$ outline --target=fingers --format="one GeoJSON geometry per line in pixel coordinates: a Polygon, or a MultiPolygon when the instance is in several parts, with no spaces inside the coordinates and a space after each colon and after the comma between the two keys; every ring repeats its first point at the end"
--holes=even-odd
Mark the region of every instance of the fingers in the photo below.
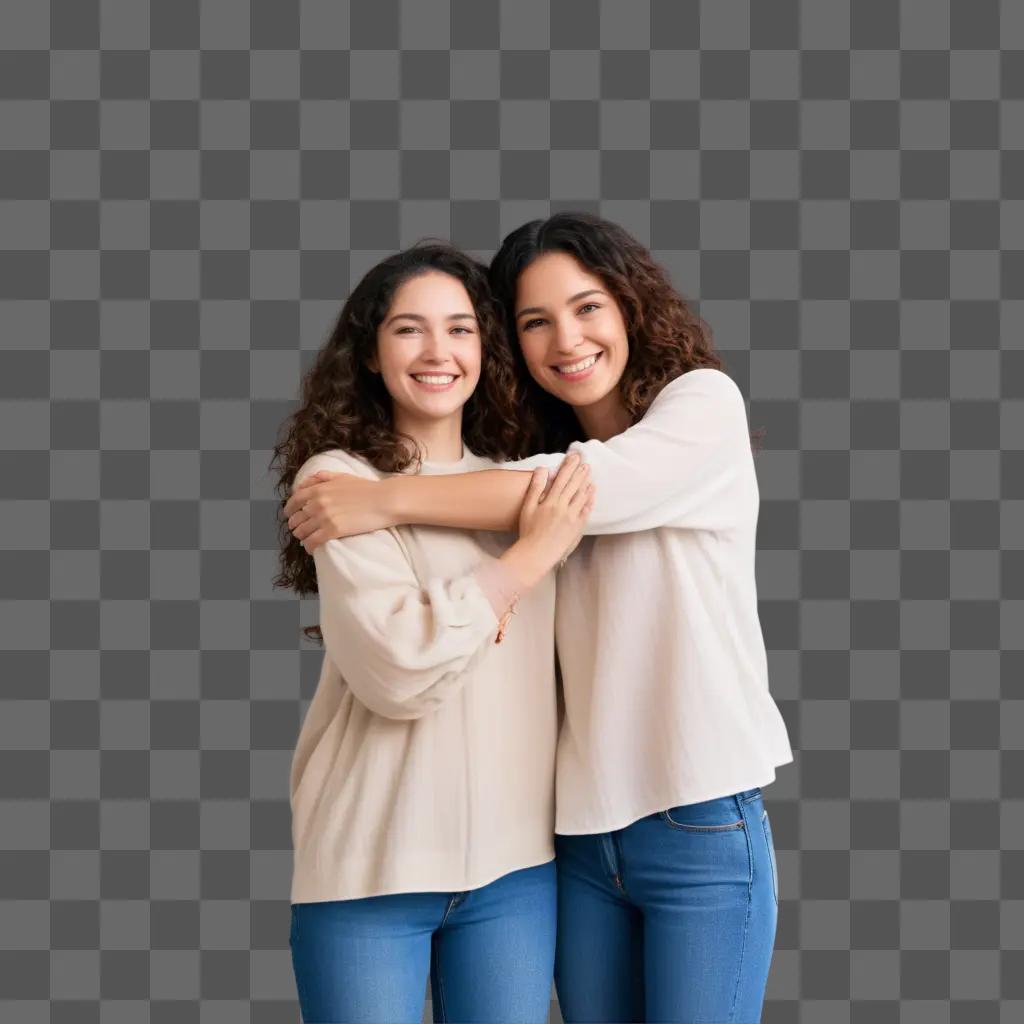
{"type": "Polygon", "coordinates": [[[590,468],[581,460],[577,454],[572,453],[562,463],[545,496],[545,501],[549,498],[558,499],[565,496],[567,500],[572,496],[586,478],[590,468]]]}
{"type": "Polygon", "coordinates": [[[300,509],[309,499],[310,493],[306,488],[316,481],[307,479],[295,489],[285,503],[283,509],[285,516],[290,516],[300,509]]]}
{"type": "Polygon", "coordinates": [[[589,485],[589,480],[590,466],[582,462],[573,474],[567,487],[567,491],[571,493],[573,497],[589,485]]]}
{"type": "Polygon", "coordinates": [[[595,485],[588,482],[578,489],[569,501],[568,508],[574,512],[581,513],[588,501],[592,503],[596,489],[595,485]]]}
{"type": "Polygon", "coordinates": [[[304,493],[306,489],[327,481],[338,474],[333,471],[321,470],[308,476],[299,483],[293,486],[289,497],[284,506],[285,515],[290,515],[299,508],[308,500],[308,494],[304,493]]]}
{"type": "Polygon", "coordinates": [[[304,544],[306,539],[314,533],[316,526],[312,521],[311,516],[300,522],[294,528],[290,527],[290,531],[295,538],[304,544]]]}
{"type": "Polygon", "coordinates": [[[580,458],[576,453],[572,453],[564,459],[549,486],[544,499],[557,498],[564,490],[580,462],[580,458]]]}
{"type": "MultiPolygon", "coordinates": [[[[295,533],[295,528],[308,521],[313,516],[313,512],[299,503],[291,514],[287,516],[288,529],[295,533]]],[[[285,510],[287,513],[287,505],[285,510]]]]}
{"type": "Polygon", "coordinates": [[[585,463],[581,463],[572,474],[562,493],[562,500],[570,507],[571,502],[583,493],[589,485],[589,467],[585,463]]]}
{"type": "Polygon", "coordinates": [[[307,497],[304,504],[299,506],[286,520],[289,531],[301,542],[307,537],[319,526],[323,525],[323,518],[315,498],[307,497]]]}

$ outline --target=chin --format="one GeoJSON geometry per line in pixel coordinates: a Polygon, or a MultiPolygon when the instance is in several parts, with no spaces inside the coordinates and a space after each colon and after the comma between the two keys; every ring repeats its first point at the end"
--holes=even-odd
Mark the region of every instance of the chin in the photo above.
{"type": "Polygon", "coordinates": [[[557,397],[576,407],[588,406],[601,400],[611,391],[613,386],[602,380],[596,381],[590,380],[576,384],[567,383],[556,378],[551,385],[546,389],[557,397]]]}
{"type": "Polygon", "coordinates": [[[459,411],[462,407],[462,403],[447,403],[443,406],[417,405],[415,408],[418,416],[422,417],[425,420],[443,420],[450,417],[459,411]]]}
{"type": "Polygon", "coordinates": [[[458,412],[465,404],[466,398],[461,395],[449,395],[440,396],[435,400],[419,398],[408,403],[409,409],[425,419],[444,419],[458,412]]]}

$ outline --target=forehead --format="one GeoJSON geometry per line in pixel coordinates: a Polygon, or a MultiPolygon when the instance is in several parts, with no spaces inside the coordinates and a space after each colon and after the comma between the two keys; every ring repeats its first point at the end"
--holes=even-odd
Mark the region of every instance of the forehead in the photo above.
{"type": "Polygon", "coordinates": [[[446,313],[465,312],[473,312],[472,302],[462,282],[448,274],[432,270],[414,276],[404,281],[395,291],[389,312],[415,312],[433,308],[443,308],[446,313]]]}
{"type": "Polygon", "coordinates": [[[587,269],[572,255],[562,252],[550,252],[539,256],[522,271],[517,282],[517,297],[521,302],[529,297],[556,297],[561,294],[570,295],[587,288],[602,288],[603,284],[600,278],[587,269]]]}

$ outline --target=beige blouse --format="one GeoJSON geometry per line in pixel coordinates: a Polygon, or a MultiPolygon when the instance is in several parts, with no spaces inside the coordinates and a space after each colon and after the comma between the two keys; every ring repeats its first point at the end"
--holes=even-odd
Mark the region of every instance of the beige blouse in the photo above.
{"type": "MultiPolygon", "coordinates": [[[[405,526],[325,543],[314,551],[325,652],[318,686],[300,730],[290,774],[294,866],[291,899],[294,903],[356,898],[389,893],[472,890],[514,870],[544,863],[553,857],[555,755],[558,727],[554,658],[554,574],[523,595],[502,644],[494,643],[498,624],[494,596],[504,582],[496,558],[515,540],[511,535],[416,526],[405,526]]],[[[356,456],[336,449],[310,458],[297,473],[296,483],[323,468],[379,479],[382,475],[356,456]]],[[[424,463],[423,473],[455,473],[498,468],[498,464],[467,451],[459,463],[424,463]]]]}

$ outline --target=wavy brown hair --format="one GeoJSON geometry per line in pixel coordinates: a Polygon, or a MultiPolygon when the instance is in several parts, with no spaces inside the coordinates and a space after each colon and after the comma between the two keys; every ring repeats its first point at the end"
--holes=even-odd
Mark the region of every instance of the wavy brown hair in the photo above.
{"type": "MultiPolygon", "coordinates": [[[[386,316],[398,288],[410,278],[429,272],[445,273],[464,284],[477,318],[481,347],[480,382],[463,408],[462,433],[465,445],[476,454],[499,460],[525,455],[525,436],[520,423],[521,388],[513,360],[513,348],[504,340],[501,310],[492,298],[485,266],[447,243],[425,241],[385,259],[368,271],[344,303],[335,325],[301,382],[299,406],[283,424],[269,465],[279,475],[275,488],[282,507],[288,499],[298,470],[312,456],[336,447],[363,458],[382,473],[397,473],[421,461],[422,454],[413,438],[394,430],[391,398],[381,378],[367,366],[377,350],[377,331],[386,316]]],[[[283,516],[278,516],[280,571],[272,583],[304,595],[318,592],[314,559],[291,533],[283,516]]],[[[305,635],[322,641],[319,625],[304,628],[305,635]]]]}
{"type": "MultiPolygon", "coordinates": [[[[567,211],[529,222],[507,235],[489,267],[491,287],[503,308],[508,338],[516,339],[515,304],[518,277],[531,262],[544,253],[561,252],[571,255],[588,271],[599,277],[616,301],[625,321],[629,344],[627,363],[617,388],[633,424],[641,418],[663,387],[682,374],[698,367],[723,368],[723,360],[713,346],[710,327],[690,307],[674,288],[665,271],[646,248],[619,225],[588,213],[567,211]]],[[[512,343],[513,357],[527,400],[524,417],[532,452],[563,450],[573,441],[585,439],[572,407],[544,390],[530,375],[519,344],[512,343]]]]}

